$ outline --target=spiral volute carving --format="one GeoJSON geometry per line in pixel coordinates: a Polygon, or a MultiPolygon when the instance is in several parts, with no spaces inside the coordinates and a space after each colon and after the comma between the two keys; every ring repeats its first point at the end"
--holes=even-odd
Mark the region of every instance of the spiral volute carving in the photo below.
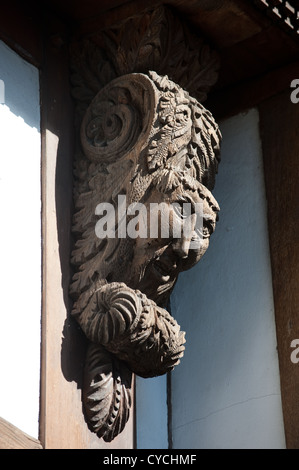
{"type": "Polygon", "coordinates": [[[120,340],[123,336],[128,334],[135,326],[138,321],[142,307],[140,298],[136,295],[135,291],[129,288],[123,283],[118,283],[114,282],[105,285],[92,294],[85,308],[78,318],[80,324],[89,340],[96,343],[101,344],[105,346],[111,342],[120,340]]]}
{"type": "Polygon", "coordinates": [[[107,162],[111,163],[115,161],[123,158],[134,149],[134,152],[141,149],[147,141],[153,119],[153,110],[155,109],[156,91],[151,80],[146,75],[140,74],[130,74],[118,78],[114,80],[100,91],[95,97],[88,108],[83,119],[81,127],[81,141],[82,147],[87,158],[94,162],[107,162]]]}
{"type": "Polygon", "coordinates": [[[184,353],[185,333],[181,331],[175,319],[164,309],[159,307],[138,290],[131,289],[124,284],[115,282],[104,285],[92,294],[88,303],[78,318],[80,324],[88,339],[94,343],[102,345],[107,350],[114,354],[118,359],[127,363],[131,371],[143,377],[151,377],[161,375],[172,370],[179,362],[184,353]]]}

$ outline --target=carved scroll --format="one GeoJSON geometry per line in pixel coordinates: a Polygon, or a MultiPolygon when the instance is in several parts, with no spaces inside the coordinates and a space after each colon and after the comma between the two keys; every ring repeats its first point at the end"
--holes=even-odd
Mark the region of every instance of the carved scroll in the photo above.
{"type": "Polygon", "coordinates": [[[124,158],[131,152],[134,147],[137,152],[145,145],[145,139],[147,139],[151,124],[151,118],[148,116],[151,112],[153,120],[153,111],[155,107],[155,93],[150,81],[147,76],[139,74],[137,75],[132,75],[129,81],[126,76],[113,81],[99,92],[91,103],[84,116],[81,127],[81,142],[84,153],[89,160],[96,162],[100,162],[111,163],[124,158]]]}
{"type": "Polygon", "coordinates": [[[217,125],[209,112],[179,84],[148,68],[169,69],[183,85],[189,83],[191,89],[203,95],[208,86],[207,76],[214,78],[215,57],[199,39],[201,47],[191,52],[191,42],[186,42],[186,30],[163,8],[131,20],[116,30],[102,33],[107,49],[85,45],[80,53],[74,53],[74,95],[77,101],[78,141],[75,163],[75,209],[73,230],[77,240],[72,253],[72,262],[75,272],[70,289],[74,302],[72,314],[81,327],[89,342],[85,366],[83,401],[89,427],[106,441],[110,441],[123,430],[129,416],[131,401],[130,393],[132,373],[145,377],[154,377],[171,371],[179,362],[184,352],[185,336],[176,321],[165,308],[168,299],[180,272],[196,264],[208,248],[210,235],[214,232],[219,207],[210,191],[213,187],[218,166],[221,136],[217,125]],[[192,225],[191,235],[179,237],[175,231],[178,224],[183,224],[182,212],[176,210],[184,201],[193,207],[201,203],[203,223],[198,232],[196,223],[197,213],[189,214],[192,225]],[[164,39],[171,20],[177,25],[180,48],[185,44],[185,54],[177,54],[179,68],[170,59],[172,45],[164,39]],[[147,231],[152,212],[153,204],[160,204],[161,211],[156,236],[147,231]],[[182,61],[192,56],[194,75],[193,80],[182,61]],[[136,219],[132,208],[140,208],[144,209],[143,217],[136,219]],[[138,230],[138,236],[129,236],[129,226],[138,230]],[[167,220],[167,237],[162,233],[167,220]],[[111,64],[107,59],[107,50],[112,60],[111,64]],[[191,242],[196,242],[196,248],[191,248],[191,242]]]}

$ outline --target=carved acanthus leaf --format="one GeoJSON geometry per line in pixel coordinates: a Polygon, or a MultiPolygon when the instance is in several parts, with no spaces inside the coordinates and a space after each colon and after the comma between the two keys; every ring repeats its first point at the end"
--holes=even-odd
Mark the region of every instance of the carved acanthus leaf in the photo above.
{"type": "Polygon", "coordinates": [[[185,89],[200,102],[205,100],[208,92],[217,80],[219,65],[219,58],[216,52],[211,50],[209,46],[200,38],[190,31],[190,27],[168,8],[163,6],[139,16],[129,19],[118,27],[101,33],[115,70],[118,75],[122,75],[134,72],[148,73],[151,69],[162,75],[167,75],[175,82],[185,89]]]}
{"type": "Polygon", "coordinates": [[[131,371],[127,368],[126,364],[120,361],[101,346],[96,344],[90,343],[88,347],[85,363],[83,394],[83,404],[90,429],[103,439],[108,442],[112,441],[124,428],[129,418],[131,405],[132,401],[131,397],[132,375],[131,371]]]}
{"type": "Polygon", "coordinates": [[[130,369],[138,375],[145,378],[159,376],[171,371],[175,366],[179,364],[185,349],[185,332],[181,331],[180,327],[171,315],[164,309],[159,307],[144,296],[143,297],[143,307],[139,322],[131,335],[121,340],[113,342],[107,346],[108,350],[129,364],[130,369]]]}
{"type": "Polygon", "coordinates": [[[105,51],[97,46],[93,41],[87,39],[82,42],[72,44],[71,51],[71,69],[72,93],[76,101],[76,117],[80,126],[82,117],[91,101],[101,88],[118,76],[111,62],[107,58],[105,51]]]}

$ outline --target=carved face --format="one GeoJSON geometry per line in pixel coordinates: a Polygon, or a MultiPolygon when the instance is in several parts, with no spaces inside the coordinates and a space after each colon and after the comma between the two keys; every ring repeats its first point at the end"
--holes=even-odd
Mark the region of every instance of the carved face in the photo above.
{"type": "MultiPolygon", "coordinates": [[[[74,230],[80,237],[73,252],[72,261],[77,270],[71,288],[72,295],[76,298],[102,280],[124,282],[130,287],[141,291],[153,300],[160,303],[165,302],[180,272],[190,268],[202,257],[208,247],[210,234],[214,229],[216,215],[215,206],[209,202],[211,194],[204,194],[204,189],[194,190],[201,185],[208,191],[212,189],[218,165],[221,134],[211,114],[185,91],[166,77],[162,77],[151,71],[148,76],[141,74],[131,74],[115,79],[97,94],[85,113],[81,128],[81,145],[86,158],[85,173],[81,176],[82,183],[76,203],[77,210],[74,230]],[[126,195],[129,202],[145,203],[149,215],[151,203],[164,204],[159,224],[161,228],[169,221],[169,236],[147,234],[142,238],[104,238],[95,233],[95,208],[102,202],[117,206],[116,195],[126,195]],[[180,221],[181,214],[172,206],[184,202],[192,204],[202,203],[204,215],[202,239],[198,247],[190,249],[190,243],[197,233],[177,236],[174,229],[184,222],[180,221]]],[[[196,218],[194,214],[190,217],[195,228],[196,218]]],[[[148,221],[147,228],[152,225],[148,221]]]]}
{"type": "Polygon", "coordinates": [[[215,229],[216,219],[216,212],[206,199],[197,191],[187,190],[180,187],[170,194],[164,194],[154,188],[145,204],[147,208],[147,226],[149,234],[147,238],[137,238],[135,242],[133,259],[127,276],[127,282],[130,287],[137,288],[160,305],[166,301],[175,283],[180,272],[189,269],[199,261],[206,251],[209,245],[209,238],[215,229]],[[153,203],[160,204],[160,209],[157,219],[153,207],[153,203]],[[153,224],[158,220],[158,236],[153,237],[154,229],[153,224]],[[187,214],[181,208],[186,207],[191,210],[187,214]],[[201,213],[195,213],[195,209],[201,207],[201,213]],[[202,220],[197,219],[202,216],[202,220]]]}

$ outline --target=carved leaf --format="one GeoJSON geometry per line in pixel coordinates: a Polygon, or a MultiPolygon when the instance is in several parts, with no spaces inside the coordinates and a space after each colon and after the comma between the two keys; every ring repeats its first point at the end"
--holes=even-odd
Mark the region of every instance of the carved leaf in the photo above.
{"type": "Polygon", "coordinates": [[[118,342],[113,342],[107,345],[107,349],[115,354],[118,358],[127,362],[131,370],[138,375],[145,378],[159,376],[171,371],[180,361],[185,349],[184,345],[185,341],[185,332],[181,331],[180,327],[174,318],[164,309],[157,307],[154,302],[151,302],[143,295],[143,310],[136,328],[131,332],[129,336],[118,342]]]}
{"type": "Polygon", "coordinates": [[[93,42],[89,40],[86,40],[82,43],[73,43],[71,47],[71,78],[73,86],[72,91],[73,95],[77,101],[89,103],[100,89],[116,77],[116,75],[113,66],[106,56],[105,52],[93,42]]]}
{"type": "Polygon", "coordinates": [[[141,16],[130,19],[118,29],[109,30],[104,33],[104,38],[107,50],[109,50],[112,59],[116,70],[119,75],[123,75],[134,72],[146,72],[151,69],[156,70],[161,58],[161,53],[160,34],[164,17],[164,12],[163,8],[158,8],[151,12],[148,12],[141,16]]]}
{"type": "Polygon", "coordinates": [[[168,8],[162,6],[140,16],[129,19],[117,28],[102,33],[106,48],[116,71],[119,76],[134,72],[140,72],[147,73],[153,70],[162,75],[167,75],[201,102],[205,100],[208,92],[217,80],[219,67],[219,55],[208,47],[200,37],[190,31],[190,27],[168,8]]]}
{"type": "Polygon", "coordinates": [[[83,395],[83,401],[85,413],[91,430],[108,442],[112,441],[123,429],[130,415],[131,399],[131,388],[132,374],[128,369],[125,364],[115,358],[101,346],[90,343],[88,347],[85,364],[83,395]]]}

